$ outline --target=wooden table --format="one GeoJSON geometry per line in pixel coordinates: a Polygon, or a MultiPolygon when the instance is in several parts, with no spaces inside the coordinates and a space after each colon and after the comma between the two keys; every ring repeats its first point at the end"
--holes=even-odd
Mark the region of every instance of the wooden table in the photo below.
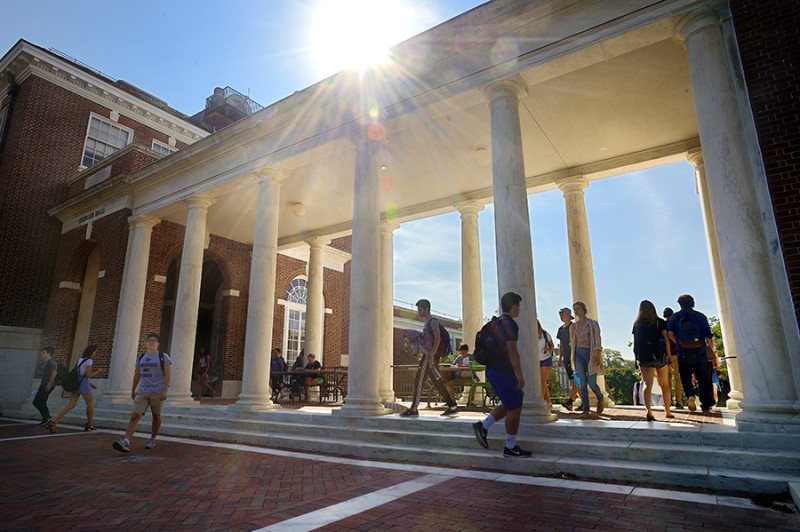
{"type": "MultiPolygon", "coordinates": [[[[343,366],[335,366],[331,367],[324,367],[317,371],[313,371],[302,369],[280,372],[271,372],[271,386],[273,381],[273,377],[279,379],[281,386],[280,394],[286,397],[282,392],[288,390],[288,397],[291,402],[296,395],[298,403],[304,392],[304,378],[309,377],[313,378],[318,377],[323,378],[323,383],[318,385],[319,389],[320,403],[324,401],[338,402],[346,397],[347,391],[348,368],[343,366]],[[292,383],[297,379],[296,384],[292,383]]],[[[275,395],[275,390],[273,390],[273,398],[275,395]]]]}

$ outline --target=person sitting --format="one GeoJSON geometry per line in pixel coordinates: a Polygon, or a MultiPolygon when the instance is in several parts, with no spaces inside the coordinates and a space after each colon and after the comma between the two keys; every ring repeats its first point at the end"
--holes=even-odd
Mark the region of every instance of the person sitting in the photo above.
{"type": "Polygon", "coordinates": [[[283,375],[276,375],[276,372],[286,372],[288,368],[286,361],[282,356],[281,349],[276,347],[272,350],[270,368],[270,377],[272,392],[272,400],[276,402],[283,387],[283,375]]]}
{"type": "Polygon", "coordinates": [[[320,374],[322,367],[321,363],[317,361],[314,354],[308,354],[308,362],[305,367],[306,374],[304,380],[304,401],[309,401],[309,388],[313,386],[319,386],[323,384],[324,380],[320,374]]]}
{"type": "MultiPolygon", "coordinates": [[[[453,378],[447,381],[445,385],[452,398],[456,396],[454,388],[457,387],[470,386],[474,380],[471,369],[454,372],[453,378]]],[[[453,363],[453,367],[462,367],[469,368],[470,364],[470,359],[469,346],[466,344],[461,344],[458,349],[458,355],[453,363]]]]}

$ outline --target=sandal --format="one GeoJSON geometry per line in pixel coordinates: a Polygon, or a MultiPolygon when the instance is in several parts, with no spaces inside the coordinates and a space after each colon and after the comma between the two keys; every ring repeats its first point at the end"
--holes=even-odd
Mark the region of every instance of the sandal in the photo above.
{"type": "Polygon", "coordinates": [[[84,431],[95,431],[97,427],[92,424],[87,422],[84,427],[84,431]]]}
{"type": "Polygon", "coordinates": [[[648,422],[652,422],[656,421],[656,420],[655,416],[651,414],[647,414],[646,416],[646,419],[648,422]]]}
{"type": "Polygon", "coordinates": [[[56,427],[57,429],[57,424],[55,421],[51,421],[47,426],[48,429],[50,433],[54,434],[57,432],[56,427]]]}

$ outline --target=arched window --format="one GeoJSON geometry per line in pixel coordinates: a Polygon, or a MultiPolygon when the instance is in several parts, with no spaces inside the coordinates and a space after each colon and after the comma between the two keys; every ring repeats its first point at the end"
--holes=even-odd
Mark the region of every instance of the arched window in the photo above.
{"type": "Polygon", "coordinates": [[[304,343],[306,315],[307,291],[307,282],[305,278],[297,277],[290,282],[285,293],[286,306],[284,330],[284,343],[283,347],[287,363],[291,366],[297,357],[304,343]]]}

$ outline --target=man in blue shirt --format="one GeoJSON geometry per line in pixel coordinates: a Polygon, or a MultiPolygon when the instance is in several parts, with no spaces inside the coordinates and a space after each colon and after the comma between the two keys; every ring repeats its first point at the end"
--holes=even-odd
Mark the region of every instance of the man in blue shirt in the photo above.
{"type": "Polygon", "coordinates": [[[504,457],[531,457],[533,453],[520,448],[516,441],[520,420],[523,398],[524,379],[517,344],[519,336],[519,329],[515,320],[520,314],[521,296],[509,291],[501,297],[501,307],[503,312],[496,325],[495,332],[498,349],[497,355],[487,367],[486,378],[491,384],[501,403],[484,420],[472,424],[476,438],[481,446],[488,449],[488,430],[495,422],[505,419],[506,441],[503,452],[504,457]]]}
{"type": "Polygon", "coordinates": [[[688,399],[688,405],[691,412],[697,409],[694,388],[691,381],[693,374],[698,384],[701,406],[704,413],[708,413],[714,404],[707,364],[706,346],[713,347],[713,337],[707,317],[694,309],[695,302],[692,296],[687,293],[679,297],[677,301],[680,306],[681,310],[673,314],[668,323],[669,336],[676,344],[678,359],[678,367],[682,384],[688,399]]]}
{"type": "Polygon", "coordinates": [[[42,420],[39,426],[43,427],[49,424],[52,419],[47,404],[47,400],[55,385],[55,379],[57,375],[57,361],[52,356],[54,353],[54,347],[45,347],[40,351],[41,369],[41,379],[39,388],[33,401],[33,405],[41,414],[42,420]]]}

